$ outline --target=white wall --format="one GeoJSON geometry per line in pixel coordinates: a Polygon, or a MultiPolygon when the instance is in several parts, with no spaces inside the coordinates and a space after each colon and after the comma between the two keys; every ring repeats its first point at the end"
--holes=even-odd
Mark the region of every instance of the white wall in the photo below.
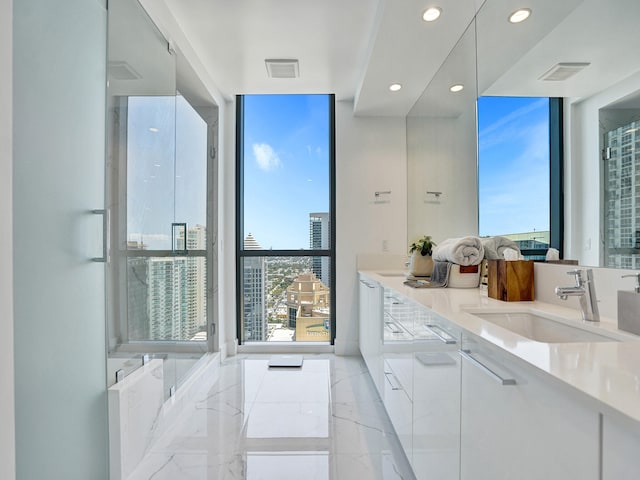
{"type": "Polygon", "coordinates": [[[581,265],[601,265],[601,247],[603,240],[603,231],[601,227],[603,190],[600,179],[602,168],[600,157],[601,143],[599,117],[599,110],[620,99],[640,89],[640,71],[601,93],[585,99],[568,100],[564,106],[569,110],[565,115],[565,157],[569,161],[565,161],[565,205],[569,206],[565,211],[565,258],[578,259],[581,265]]]}
{"type": "MultiPolygon", "coordinates": [[[[72,480],[106,480],[108,476],[108,456],[104,265],[89,260],[101,254],[101,219],[89,212],[104,205],[104,167],[106,44],[106,6],[104,0],[23,0],[13,5],[13,230],[16,471],[21,480],[59,479],[72,480]]],[[[2,342],[8,337],[3,330],[2,342]]],[[[0,430],[5,434],[5,422],[0,430]]]]}
{"type": "Polygon", "coordinates": [[[0,377],[0,448],[0,478],[8,480],[15,478],[14,380],[13,317],[13,269],[12,255],[7,253],[12,251],[12,75],[12,0],[1,0],[0,5],[0,73],[0,136],[0,249],[3,253],[0,257],[0,332],[0,363],[2,370],[0,377]]]}
{"type": "Polygon", "coordinates": [[[356,266],[356,255],[367,253],[383,253],[383,242],[386,242],[386,250],[391,254],[404,254],[407,250],[407,188],[405,119],[388,117],[354,117],[352,102],[336,102],[336,109],[336,311],[337,327],[335,349],[337,354],[358,354],[358,296],[356,266]],[[376,191],[392,191],[391,195],[381,195],[377,204],[374,195],[376,191]]]}

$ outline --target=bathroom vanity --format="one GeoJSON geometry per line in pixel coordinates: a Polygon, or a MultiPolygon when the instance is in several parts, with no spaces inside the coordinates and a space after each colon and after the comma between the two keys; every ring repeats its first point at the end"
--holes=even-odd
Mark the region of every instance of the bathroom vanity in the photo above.
{"type": "Polygon", "coordinates": [[[489,298],[485,289],[414,289],[403,285],[404,274],[392,271],[360,271],[360,349],[375,385],[417,478],[492,480],[499,478],[538,479],[636,479],[640,469],[640,337],[617,330],[610,322],[586,323],[581,320],[579,311],[538,301],[507,303],[489,298]]]}

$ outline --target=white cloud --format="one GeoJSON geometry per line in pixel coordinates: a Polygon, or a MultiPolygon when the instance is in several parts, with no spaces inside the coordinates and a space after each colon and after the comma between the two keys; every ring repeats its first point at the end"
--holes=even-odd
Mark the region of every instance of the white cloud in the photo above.
{"type": "Polygon", "coordinates": [[[253,151],[256,162],[259,168],[264,171],[270,171],[274,169],[282,166],[281,160],[277,154],[270,145],[266,144],[253,144],[253,151]]]}

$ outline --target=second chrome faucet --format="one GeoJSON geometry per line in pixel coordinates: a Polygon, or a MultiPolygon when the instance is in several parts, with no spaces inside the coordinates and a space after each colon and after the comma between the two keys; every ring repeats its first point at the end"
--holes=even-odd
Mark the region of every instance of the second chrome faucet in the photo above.
{"type": "Polygon", "coordinates": [[[578,269],[567,272],[567,274],[575,276],[576,283],[572,286],[563,287],[559,286],[555,288],[555,293],[560,299],[565,300],[570,296],[578,296],[580,301],[582,319],[588,321],[598,322],[600,319],[595,290],[595,285],[593,279],[593,273],[592,269],[583,270],[578,269]]]}

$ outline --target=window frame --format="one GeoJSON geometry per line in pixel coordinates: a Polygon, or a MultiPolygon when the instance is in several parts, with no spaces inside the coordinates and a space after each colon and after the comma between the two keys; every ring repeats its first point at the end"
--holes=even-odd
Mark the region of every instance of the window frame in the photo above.
{"type": "MultiPolygon", "coordinates": [[[[236,153],[235,189],[236,193],[236,338],[239,345],[244,344],[243,333],[244,326],[243,321],[243,259],[253,257],[330,257],[330,309],[331,313],[330,322],[330,345],[335,345],[336,327],[336,210],[335,128],[335,94],[322,94],[327,97],[329,122],[329,193],[330,249],[294,249],[244,250],[244,243],[244,108],[244,95],[236,95],[236,141],[235,145],[236,153]]],[[[268,344],[272,342],[264,341],[251,343],[268,344]]],[[[325,342],[311,342],[315,344],[321,345],[325,342]]],[[[291,344],[307,343],[295,341],[291,344]]]]}

